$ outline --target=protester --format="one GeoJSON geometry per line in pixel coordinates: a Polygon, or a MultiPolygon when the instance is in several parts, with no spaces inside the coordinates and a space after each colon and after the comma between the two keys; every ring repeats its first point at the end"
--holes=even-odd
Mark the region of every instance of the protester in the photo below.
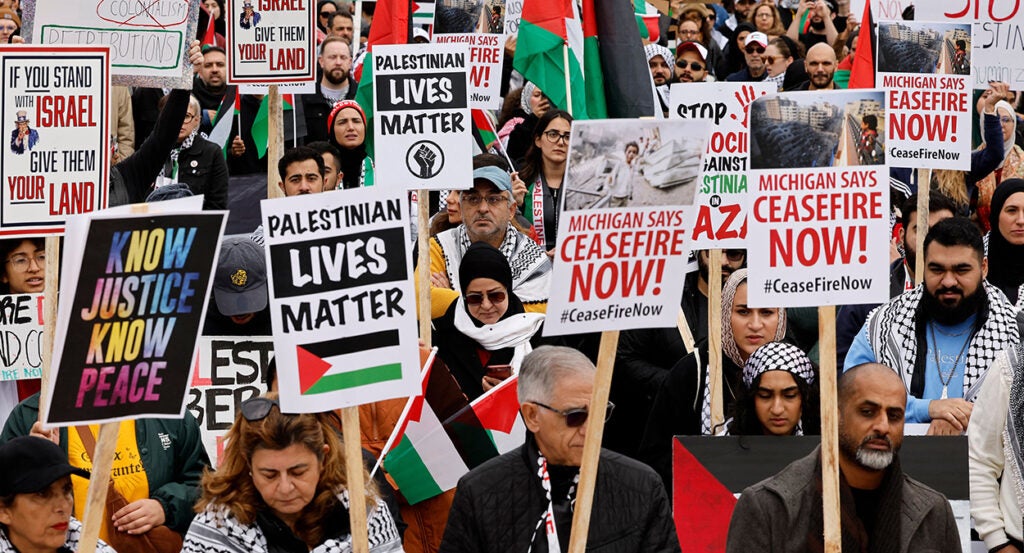
{"type": "Polygon", "coordinates": [[[533,141],[533,132],[540,117],[553,106],[547,96],[534,84],[527,81],[524,85],[521,98],[520,107],[524,114],[522,121],[515,124],[508,132],[505,147],[507,155],[515,162],[517,167],[522,167],[522,160],[533,141]]]}
{"type": "MultiPolygon", "coordinates": [[[[222,210],[228,208],[228,171],[223,151],[219,146],[211,142],[199,133],[201,110],[198,100],[190,95],[187,109],[177,136],[176,146],[172,148],[157,177],[157,187],[176,182],[186,183],[194,195],[204,195],[203,210],[222,210]]],[[[166,104],[169,96],[165,96],[160,105],[161,110],[166,104]]]]}
{"type": "Polygon", "coordinates": [[[753,10],[752,21],[755,25],[756,30],[766,34],[770,39],[774,39],[785,34],[786,30],[783,25],[777,8],[772,0],[761,0],[753,10]]]}
{"type": "Polygon", "coordinates": [[[355,188],[366,185],[367,174],[372,174],[372,161],[368,155],[365,142],[366,138],[366,116],[361,106],[355,100],[343,100],[334,104],[328,117],[327,124],[329,131],[328,142],[339,150],[342,178],[341,183],[343,188],[355,188]]]}
{"type": "Polygon", "coordinates": [[[317,4],[318,15],[317,22],[317,27],[321,32],[326,33],[328,32],[328,22],[330,17],[337,12],[337,4],[332,0],[320,0],[317,4]]]}
{"type": "Polygon", "coordinates": [[[678,47],[675,65],[675,73],[676,81],[681,83],[700,82],[704,82],[715,79],[708,74],[707,51],[700,43],[694,42],[685,42],[678,47]]]}
{"type": "Polygon", "coordinates": [[[904,380],[908,391],[907,422],[930,423],[929,434],[960,434],[967,429],[978,388],[996,355],[1019,339],[1014,309],[999,290],[984,280],[987,270],[987,261],[984,257],[982,239],[973,223],[963,217],[953,217],[939,222],[930,229],[924,243],[925,264],[927,268],[922,285],[895,298],[873,312],[854,340],[845,360],[846,369],[864,363],[880,362],[893,368],[904,380]]]}
{"type": "Polygon", "coordinates": [[[7,8],[0,8],[0,42],[5,44],[15,42],[12,38],[17,35],[21,27],[21,20],[19,16],[13,9],[7,8]]]}
{"type": "MultiPolygon", "coordinates": [[[[528,431],[525,445],[485,463],[460,478],[440,549],[440,553],[491,553],[528,550],[567,551],[571,536],[573,512],[594,381],[595,366],[581,353],[571,348],[544,346],[526,356],[517,382],[520,410],[528,431]]],[[[646,465],[607,450],[601,450],[587,542],[602,545],[609,551],[655,553],[680,551],[668,498],[658,476],[646,465]]]]}
{"type": "Polygon", "coordinates": [[[795,16],[792,20],[786,32],[790,39],[802,42],[810,55],[810,48],[818,44],[824,44],[830,48],[835,42],[839,35],[835,23],[838,7],[835,0],[801,0],[795,16]]]}
{"type": "MultiPolygon", "coordinates": [[[[905,396],[903,382],[885,365],[867,364],[852,368],[841,376],[838,382],[838,423],[842,551],[961,551],[960,537],[951,507],[944,496],[903,473],[898,455],[903,439],[905,396]]],[[[733,510],[726,547],[727,553],[765,552],[778,553],[823,550],[824,528],[822,509],[821,452],[819,446],[810,454],[791,464],[776,475],[744,490],[733,510]]]]}
{"type": "Polygon", "coordinates": [[[305,139],[309,142],[328,140],[331,128],[328,124],[328,119],[336,103],[345,100],[354,100],[357,91],[358,83],[350,74],[352,63],[350,48],[350,42],[338,37],[328,37],[321,44],[317,61],[321,76],[313,93],[300,95],[306,122],[307,134],[305,139]]]}
{"type": "Polygon", "coordinates": [[[442,198],[443,207],[431,219],[429,227],[429,235],[433,236],[447,230],[457,227],[462,221],[461,213],[459,205],[459,197],[460,195],[458,191],[442,192],[442,198]]]}
{"type": "MultiPolygon", "coordinates": [[[[0,464],[4,469],[0,478],[0,553],[75,553],[83,531],[83,525],[71,515],[74,505],[72,475],[88,480],[90,472],[68,464],[66,455],[55,444],[32,437],[19,437],[0,445],[0,464]]],[[[115,553],[113,549],[101,540],[94,549],[99,553],[115,553]]]]}
{"type": "Polygon", "coordinates": [[[998,354],[979,393],[968,434],[971,514],[976,529],[988,551],[1000,553],[1018,553],[1024,550],[1022,523],[1022,505],[1024,501],[1024,413],[1024,350],[1019,343],[998,354]]]}
{"type": "Polygon", "coordinates": [[[663,115],[668,118],[670,102],[669,86],[674,80],[674,70],[671,65],[673,58],[672,51],[661,45],[652,43],[645,46],[644,50],[648,63],[652,78],[663,115]]]}
{"type": "Polygon", "coordinates": [[[319,153],[324,163],[325,169],[323,188],[324,192],[336,190],[341,181],[342,175],[340,163],[341,154],[335,147],[326,141],[317,141],[306,144],[307,147],[319,153]]]}
{"type": "Polygon", "coordinates": [[[209,303],[202,333],[207,336],[270,336],[272,332],[271,319],[268,304],[267,271],[264,250],[247,235],[237,235],[223,238],[212,287],[214,301],[209,303]]]}
{"type": "MultiPolygon", "coordinates": [[[[341,441],[328,422],[329,414],[282,414],[275,393],[244,401],[226,438],[227,444],[217,471],[203,473],[202,495],[196,507],[198,513],[186,536],[183,551],[187,553],[285,551],[349,551],[352,544],[344,450],[341,441]]],[[[370,552],[401,552],[402,547],[394,519],[362,469],[368,487],[366,497],[357,499],[366,502],[370,552]]]]}
{"type": "MultiPolygon", "coordinates": [[[[709,346],[707,342],[698,344],[696,350],[682,359],[671,370],[653,402],[638,457],[656,469],[668,485],[671,481],[671,438],[676,435],[711,435],[723,433],[724,427],[711,428],[711,417],[708,366],[710,355],[709,346]]],[[[735,406],[735,391],[741,388],[742,368],[749,357],[763,344],[783,339],[786,331],[786,310],[765,307],[750,308],[747,301],[747,270],[742,268],[729,277],[722,290],[722,384],[723,414],[729,413],[735,406]]]]}
{"type": "Polygon", "coordinates": [[[791,48],[791,42],[786,37],[779,37],[771,40],[766,48],[764,58],[767,75],[767,80],[775,83],[782,92],[787,70],[794,61],[794,53],[791,48]]]}
{"type": "MultiPolygon", "coordinates": [[[[42,294],[45,288],[45,239],[41,238],[16,239],[0,240],[0,258],[5,261],[0,275],[0,294],[42,294]]],[[[5,423],[8,416],[21,399],[39,391],[40,387],[39,379],[15,380],[0,381],[0,426],[5,423]]]]}
{"type": "Polygon", "coordinates": [[[726,61],[726,80],[728,80],[728,76],[746,67],[745,51],[746,41],[750,34],[756,30],[754,24],[749,22],[742,22],[736,28],[724,50],[724,54],[726,61]]]}
{"type": "Polygon", "coordinates": [[[522,195],[515,196],[516,202],[536,232],[549,257],[553,257],[561,205],[561,198],[573,118],[568,112],[551,108],[540,117],[533,133],[534,139],[527,152],[518,175],[527,186],[522,195]]]}
{"type": "Polygon", "coordinates": [[[814,434],[820,433],[820,411],[818,399],[817,370],[804,352],[794,345],[778,342],[769,342],[756,350],[745,362],[742,374],[742,384],[736,395],[735,408],[729,428],[730,435],[771,435],[780,436],[814,434]]]}
{"type": "Polygon", "coordinates": [[[729,75],[726,80],[732,82],[758,82],[763,80],[767,77],[767,73],[763,58],[768,44],[768,39],[766,34],[756,31],[748,34],[745,40],[743,49],[745,62],[745,67],[729,75]]]}
{"type": "Polygon", "coordinates": [[[1003,181],[993,194],[989,219],[991,230],[988,236],[988,246],[987,255],[989,272],[988,282],[1003,292],[1011,304],[1016,304],[1021,296],[1019,292],[1024,282],[1024,179],[1014,178],[1003,181]]]}
{"type": "Polygon", "coordinates": [[[725,57],[719,45],[713,37],[714,31],[712,22],[713,11],[701,3],[683,3],[678,12],[678,22],[676,34],[677,44],[690,41],[699,43],[704,47],[707,70],[714,80],[718,80],[728,74],[728,70],[725,57]]]}
{"type": "Polygon", "coordinates": [[[808,77],[807,82],[796,90],[809,90],[814,91],[835,89],[834,76],[837,64],[835,50],[826,43],[819,43],[808,48],[804,64],[808,77]]]}
{"type": "MultiPolygon", "coordinates": [[[[1011,104],[1000,99],[994,106],[996,115],[1001,126],[1003,147],[1004,154],[1001,162],[991,173],[977,181],[977,217],[979,225],[986,231],[991,230],[990,221],[991,203],[994,192],[1005,180],[1016,178],[1024,178],[1024,151],[1015,142],[1017,119],[1016,114],[1011,104]]],[[[986,137],[982,149],[988,148],[989,143],[986,137]]],[[[987,114],[982,117],[987,119],[987,114]]]]}
{"type": "Polygon", "coordinates": [[[351,14],[344,11],[338,11],[330,16],[328,22],[328,37],[338,37],[350,44],[354,35],[354,20],[351,14]]]}

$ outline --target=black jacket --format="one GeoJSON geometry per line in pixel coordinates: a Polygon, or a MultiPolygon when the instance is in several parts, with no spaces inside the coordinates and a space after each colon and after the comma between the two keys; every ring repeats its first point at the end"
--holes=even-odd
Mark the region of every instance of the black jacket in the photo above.
{"type": "Polygon", "coordinates": [[[190,149],[180,151],[178,159],[178,181],[188,185],[194,195],[204,194],[203,210],[228,210],[228,173],[227,166],[222,149],[215,144],[197,135],[190,149]]]}
{"type": "MultiPolygon", "coordinates": [[[[322,94],[321,83],[317,81],[314,93],[299,96],[303,107],[306,125],[306,133],[305,144],[316,141],[328,141],[329,131],[327,127],[328,117],[333,107],[333,103],[326,99],[322,94]]],[[[349,87],[344,99],[354,99],[356,95],[358,82],[349,75],[348,80],[349,87]]]]}
{"type": "Polygon", "coordinates": [[[139,145],[134,153],[114,166],[111,172],[109,206],[113,207],[127,204],[144,202],[152,188],[152,185],[175,143],[183,120],[187,111],[190,91],[174,89],[170,94],[159,119],[151,134],[139,145]]]}
{"type": "MultiPolygon", "coordinates": [[[[487,462],[460,478],[439,553],[491,553],[528,550],[539,520],[549,505],[535,467],[530,465],[526,445],[487,462]]],[[[660,479],[651,469],[636,461],[607,450],[602,450],[597,478],[586,551],[605,553],[655,553],[680,551],[668,498],[660,479]]]]}

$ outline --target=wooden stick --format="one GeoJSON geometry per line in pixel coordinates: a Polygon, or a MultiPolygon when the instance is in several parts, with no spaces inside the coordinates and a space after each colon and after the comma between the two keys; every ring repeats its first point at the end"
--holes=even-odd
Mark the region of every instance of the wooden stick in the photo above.
{"type": "Polygon", "coordinates": [[[836,306],[820,306],[818,311],[819,321],[820,379],[821,441],[823,501],[823,516],[825,553],[842,553],[840,510],[838,447],[838,413],[836,384],[837,376],[836,345],[836,306]]]}
{"type": "Polygon", "coordinates": [[[41,420],[47,408],[49,400],[49,386],[52,360],[53,356],[55,329],[59,292],[60,237],[56,236],[50,236],[45,238],[46,263],[44,276],[45,280],[43,307],[44,328],[41,373],[41,390],[39,402],[39,420],[41,420]]]}
{"type": "Polygon", "coordinates": [[[352,41],[350,45],[352,60],[355,60],[357,55],[360,43],[362,19],[362,8],[363,0],[355,0],[355,11],[353,17],[353,34],[352,41]]]}
{"type": "Polygon", "coordinates": [[[722,311],[724,307],[722,303],[722,275],[721,271],[723,254],[722,249],[710,249],[709,253],[708,268],[708,309],[709,383],[711,427],[711,435],[720,435],[724,430],[724,406],[722,384],[722,311]]]}
{"type": "Polygon", "coordinates": [[[677,316],[677,328],[684,343],[687,353],[694,351],[695,341],[682,307],[680,307],[677,316]]]}
{"type": "Polygon", "coordinates": [[[918,193],[917,202],[917,222],[916,247],[917,255],[914,269],[915,275],[914,281],[916,286],[922,282],[925,269],[924,243],[929,227],[930,209],[929,211],[930,197],[930,191],[931,169],[919,169],[918,193]]]}
{"type": "MultiPolygon", "coordinates": [[[[419,321],[419,333],[425,347],[432,348],[431,318],[431,276],[429,247],[430,249],[429,222],[429,190],[422,189],[417,192],[418,225],[418,234],[417,238],[418,250],[417,269],[418,273],[419,321]]],[[[457,190],[449,193],[458,194],[457,190]]]]}
{"type": "Polygon", "coordinates": [[[268,125],[267,164],[267,198],[274,198],[283,197],[284,193],[277,184],[281,180],[277,166],[278,162],[283,155],[284,144],[283,131],[283,113],[280,94],[277,85],[269,85],[268,90],[268,125]]]}
{"type": "Polygon", "coordinates": [[[565,81],[566,104],[567,106],[566,111],[571,115],[573,114],[573,110],[571,94],[571,84],[569,58],[569,46],[567,42],[563,44],[563,62],[565,81]]]}
{"type": "Polygon", "coordinates": [[[104,515],[106,506],[108,486],[106,481],[110,478],[120,425],[119,421],[100,425],[99,432],[92,460],[92,473],[93,478],[88,487],[84,514],[82,522],[83,528],[78,547],[78,553],[95,553],[100,528],[105,524],[104,515]]]}
{"type": "Polygon", "coordinates": [[[358,405],[341,409],[346,465],[346,474],[350,505],[349,510],[353,553],[368,553],[368,528],[365,496],[366,497],[361,445],[361,437],[358,405]]]}
{"type": "Polygon", "coordinates": [[[616,353],[620,331],[603,331],[600,344],[593,392],[590,406],[578,487],[570,537],[569,553],[585,553],[593,502],[606,412],[616,353]]]}

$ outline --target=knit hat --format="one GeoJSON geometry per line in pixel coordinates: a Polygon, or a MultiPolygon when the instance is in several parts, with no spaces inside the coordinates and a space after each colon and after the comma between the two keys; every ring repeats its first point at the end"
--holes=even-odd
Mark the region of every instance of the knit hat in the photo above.
{"type": "Polygon", "coordinates": [[[10,8],[0,8],[0,19],[6,19],[11,20],[20,28],[22,25],[21,19],[15,11],[10,8]]]}
{"type": "Polygon", "coordinates": [[[650,62],[653,57],[662,56],[665,61],[670,64],[673,59],[673,56],[671,50],[657,43],[651,43],[644,47],[645,56],[647,61],[650,62]]]}
{"type": "Polygon", "coordinates": [[[213,285],[214,297],[218,311],[225,316],[235,316],[258,312],[264,309],[268,303],[267,274],[266,262],[263,250],[247,235],[226,237],[222,242],[213,285]]]}
{"type": "Polygon", "coordinates": [[[510,267],[507,259],[499,250],[484,242],[475,242],[468,248],[459,265],[459,278],[462,295],[464,295],[471,281],[477,278],[488,278],[496,281],[503,285],[510,294],[512,290],[512,276],[510,267]]]}
{"type": "Polygon", "coordinates": [[[745,388],[751,389],[756,379],[765,372],[776,370],[786,371],[801,378],[808,384],[812,384],[815,380],[815,371],[812,363],[805,353],[796,346],[782,342],[770,342],[758,348],[747,360],[743,368],[742,378],[745,388]]]}
{"type": "Polygon", "coordinates": [[[366,123],[366,114],[362,107],[354,100],[341,100],[334,104],[328,118],[327,131],[329,135],[333,135],[334,122],[339,112],[344,109],[349,108],[355,109],[359,114],[365,126],[366,123]]]}

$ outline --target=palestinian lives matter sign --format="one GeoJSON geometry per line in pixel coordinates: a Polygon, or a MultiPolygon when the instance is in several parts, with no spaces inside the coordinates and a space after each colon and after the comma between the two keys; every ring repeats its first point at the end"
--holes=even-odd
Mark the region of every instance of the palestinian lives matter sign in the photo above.
{"type": "Polygon", "coordinates": [[[885,155],[893,166],[936,169],[969,170],[971,165],[971,146],[969,138],[973,108],[969,86],[971,39],[970,26],[965,24],[934,23],[919,21],[879,22],[876,58],[879,84],[886,90],[889,112],[885,155]]]}
{"type": "Polygon", "coordinates": [[[996,0],[929,0],[925,2],[917,1],[915,8],[915,19],[925,21],[941,21],[947,23],[966,24],[972,27],[973,42],[969,41],[968,54],[973,76],[970,87],[974,89],[987,89],[991,80],[1009,83],[1011,91],[1024,89],[1024,4],[1018,1],[996,0]]]}
{"type": "Polygon", "coordinates": [[[267,200],[261,203],[269,272],[271,318],[282,411],[291,412],[316,412],[416,394],[419,389],[419,367],[415,302],[407,245],[410,241],[405,192],[395,188],[386,189],[378,186],[349,190],[345,194],[309,195],[267,200]]]}
{"type": "Polygon", "coordinates": [[[748,83],[715,82],[711,83],[676,83],[670,90],[670,118],[695,119],[709,119],[713,124],[694,203],[692,249],[727,248],[745,248],[747,231],[747,202],[749,158],[748,125],[749,106],[757,98],[777,91],[776,85],[770,82],[748,83]]]}
{"type": "Polygon", "coordinates": [[[93,47],[109,47],[114,85],[178,88],[190,89],[193,79],[193,69],[187,54],[190,42],[197,34],[199,0],[152,0],[138,1],[116,0],[25,0],[23,4],[23,20],[22,33],[27,43],[42,45],[77,45],[93,47]]]}
{"type": "Polygon", "coordinates": [[[435,9],[435,23],[433,29],[433,42],[439,44],[465,44],[469,46],[469,107],[477,109],[500,109],[502,104],[500,93],[505,37],[504,30],[505,24],[504,1],[486,0],[471,3],[460,0],[438,0],[435,9]]]}
{"type": "Polygon", "coordinates": [[[577,121],[573,125],[553,273],[545,336],[622,329],[674,326],[684,275],[690,248],[687,221],[699,179],[711,123],[705,120],[621,120],[577,121]]]}
{"type": "Polygon", "coordinates": [[[62,232],[67,216],[100,210],[106,206],[110,142],[108,110],[109,61],[107,48],[4,46],[0,48],[0,103],[5,119],[1,125],[4,144],[0,158],[0,235],[33,235],[62,232]]]}
{"type": "Polygon", "coordinates": [[[224,6],[226,22],[226,39],[229,52],[227,59],[228,84],[266,84],[311,82],[315,80],[315,66],[314,57],[316,50],[314,31],[316,2],[309,0],[227,0],[224,6]]]}
{"type": "Polygon", "coordinates": [[[889,200],[888,171],[881,153],[872,144],[885,140],[886,116],[884,92],[874,90],[795,92],[760,97],[751,106],[750,139],[752,174],[747,252],[749,269],[748,304],[757,307],[803,307],[882,302],[889,298],[889,200]],[[865,123],[877,122],[877,136],[865,123]]]}
{"type": "Polygon", "coordinates": [[[392,163],[377,163],[375,177],[379,185],[401,189],[450,189],[453,183],[469,183],[472,179],[472,153],[473,149],[472,124],[468,100],[467,72],[470,62],[469,48],[464,44],[452,45],[417,44],[413,45],[380,45],[374,47],[372,58],[375,101],[374,122],[375,150],[391,153],[392,163]]]}
{"type": "Polygon", "coordinates": [[[140,417],[177,418],[184,414],[186,391],[199,331],[203,320],[227,212],[204,212],[118,216],[77,216],[68,220],[62,278],[63,287],[56,326],[53,365],[45,423],[54,427],[117,421],[140,417]]]}
{"type": "Polygon", "coordinates": [[[203,443],[215,467],[219,465],[225,445],[224,437],[233,423],[242,402],[253,397],[257,397],[268,391],[267,369],[273,357],[273,343],[271,337],[204,337],[199,337],[198,352],[188,393],[188,408],[199,424],[203,443]]]}
{"type": "Polygon", "coordinates": [[[43,294],[38,294],[0,295],[0,381],[41,378],[42,352],[44,323],[43,318],[43,294]]]}

